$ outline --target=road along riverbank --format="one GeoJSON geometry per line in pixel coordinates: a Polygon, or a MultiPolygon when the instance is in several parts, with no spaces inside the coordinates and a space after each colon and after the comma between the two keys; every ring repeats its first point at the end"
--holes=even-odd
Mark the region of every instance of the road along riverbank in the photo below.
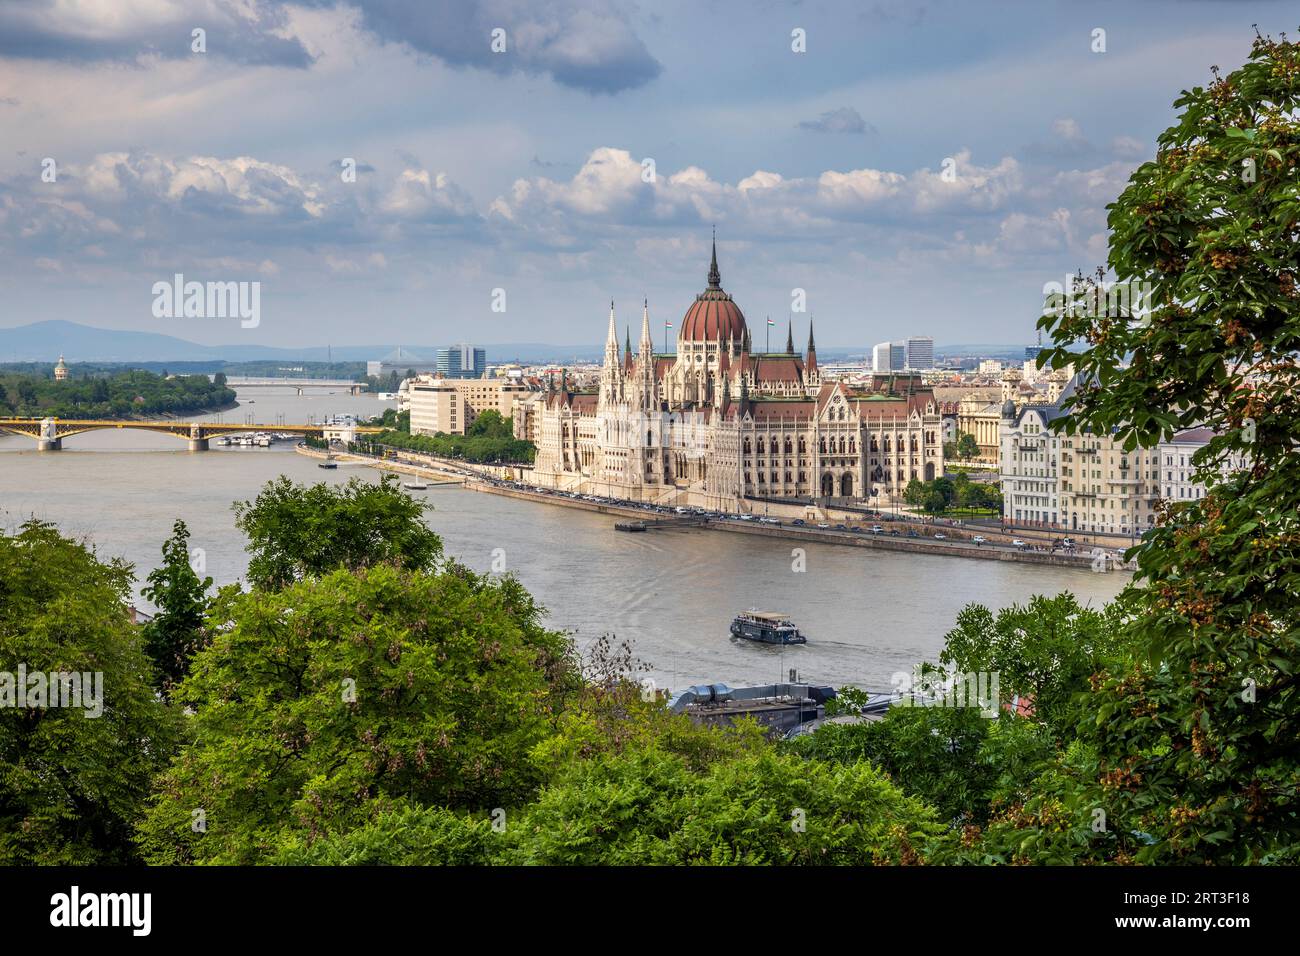
{"type": "MultiPolygon", "coordinates": [[[[1092,554],[1025,550],[1005,545],[975,543],[968,529],[879,519],[859,530],[841,530],[804,525],[773,524],[750,518],[665,514],[629,503],[623,504],[606,500],[594,501],[557,492],[516,486],[491,476],[490,467],[421,457],[421,462],[381,460],[368,456],[334,453],[333,459],[364,464],[383,470],[462,483],[467,490],[630,519],[663,522],[665,527],[692,527],[773,538],[882,550],[1040,565],[1097,572],[1127,571],[1111,552],[1102,561],[1092,554]],[[946,534],[946,539],[902,536],[908,527],[946,534]],[[881,534],[868,531],[872,523],[882,528],[881,534]],[[899,537],[888,534],[890,530],[899,530],[899,537]]],[[[299,445],[298,453],[324,459],[324,452],[299,445]]]]}

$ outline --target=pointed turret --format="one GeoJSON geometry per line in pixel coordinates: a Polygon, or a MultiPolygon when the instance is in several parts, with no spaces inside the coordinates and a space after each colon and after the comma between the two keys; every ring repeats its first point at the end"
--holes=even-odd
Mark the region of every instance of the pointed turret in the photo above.
{"type": "Polygon", "coordinates": [[[805,365],[807,372],[815,371],[817,368],[813,323],[810,317],[809,336],[807,350],[807,357],[805,365]]]}
{"type": "Polygon", "coordinates": [[[652,356],[653,352],[653,342],[651,334],[648,313],[648,298],[643,301],[643,322],[639,346],[641,355],[652,356]]]}
{"type": "Polygon", "coordinates": [[[794,350],[792,332],[792,320],[789,320],[786,348],[786,353],[792,355],[794,354],[794,350]]]}
{"type": "Polygon", "coordinates": [[[605,364],[609,367],[616,367],[619,359],[615,319],[614,301],[611,300],[607,338],[605,350],[605,364]]]}

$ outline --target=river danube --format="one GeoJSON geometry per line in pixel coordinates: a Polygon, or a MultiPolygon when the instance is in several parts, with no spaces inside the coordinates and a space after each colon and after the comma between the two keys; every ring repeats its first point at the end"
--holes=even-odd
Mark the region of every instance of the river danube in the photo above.
{"type": "MultiPolygon", "coordinates": [[[[494,549],[503,549],[506,565],[547,608],[549,626],[570,631],[581,648],[605,632],[629,640],[661,688],[720,681],[734,685],[779,680],[794,667],[802,680],[887,690],[891,674],[936,657],[959,609],[973,601],[993,608],[1067,590],[1096,608],[1108,600],[1129,580],[1129,575],[806,543],[806,572],[795,572],[789,541],[698,529],[632,535],[614,532],[612,518],[580,510],[449,488],[430,488],[428,523],[442,536],[447,553],[481,572],[492,568],[494,549]],[[783,649],[734,640],[727,631],[735,612],[752,608],[786,611],[809,638],[809,645],[783,649]]],[[[335,472],[323,471],[286,441],[268,449],[215,447],[208,453],[189,453],[179,438],[117,429],[70,437],[58,453],[38,453],[28,437],[0,435],[0,521],[9,533],[32,514],[90,542],[102,558],[121,556],[135,565],[139,584],[160,559],[160,548],[177,517],[190,526],[193,548],[203,548],[207,572],[219,585],[240,579],[247,568],[242,536],[234,526],[231,502],[254,497],[263,484],[282,473],[302,482],[344,482],[355,475],[374,482],[377,470],[343,463],[335,472]]],[[[301,397],[284,388],[240,388],[240,409],[204,418],[236,423],[295,424],[339,413],[374,415],[386,407],[374,398],[311,388],[301,397]]]]}

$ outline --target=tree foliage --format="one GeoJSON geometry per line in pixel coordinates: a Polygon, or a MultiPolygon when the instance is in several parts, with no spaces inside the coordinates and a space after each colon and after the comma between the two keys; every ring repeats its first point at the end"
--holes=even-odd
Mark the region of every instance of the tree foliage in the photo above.
{"type": "Polygon", "coordinates": [[[233,405],[236,396],[234,391],[202,374],[167,376],[140,370],[124,370],[78,375],[75,368],[69,378],[61,382],[53,380],[51,367],[45,367],[40,373],[0,372],[0,414],[24,417],[50,417],[95,419],[200,412],[214,410],[233,405]]]}
{"type": "Polygon", "coordinates": [[[281,588],[302,577],[323,575],[339,568],[359,569],[390,562],[408,569],[432,569],[443,551],[440,538],[421,521],[428,504],[403,493],[392,476],[385,475],[375,484],[354,477],[343,487],[321,483],[310,486],[300,485],[283,476],[266,484],[255,500],[235,503],[236,525],[248,536],[250,557],[248,579],[254,586],[266,589],[281,588]]]}
{"type": "Polygon", "coordinates": [[[158,782],[156,798],[141,829],[141,841],[151,862],[265,862],[283,845],[350,831],[386,812],[407,807],[488,808],[522,802],[542,780],[529,752],[550,732],[556,700],[572,679],[564,636],[542,629],[536,604],[514,578],[491,579],[454,564],[435,574],[383,565],[303,580],[277,592],[222,592],[211,619],[222,624],[173,696],[195,711],[189,722],[192,741],[158,782]],[[204,809],[207,830],[193,831],[192,809],[204,809]]]}
{"type": "Polygon", "coordinates": [[[130,834],[143,809],[153,774],[167,763],[177,733],[173,716],[152,690],[150,665],[125,603],[131,584],[131,569],[118,560],[102,563],[82,544],[61,537],[51,525],[31,521],[14,536],[0,536],[0,669],[16,677],[20,664],[28,672],[101,673],[102,714],[94,718],[87,707],[0,707],[0,864],[82,865],[131,863],[137,860],[130,834]]]}
{"type": "Polygon", "coordinates": [[[1080,758],[1056,789],[1031,802],[996,835],[1000,859],[1029,854],[1118,861],[1243,863],[1278,858],[1300,837],[1300,695],[1295,682],[1300,653],[1300,457],[1294,452],[1300,437],[1300,292],[1297,288],[1300,200],[1294,172],[1300,159],[1300,45],[1259,36],[1244,67],[1180,95],[1178,122],[1160,136],[1155,160],[1141,165],[1111,209],[1109,269],[1119,283],[1149,283],[1149,309],[1112,309],[1106,292],[1089,283],[1039,321],[1056,343],[1046,356],[1055,368],[1072,361],[1086,384],[1068,404],[1065,430],[1115,431],[1127,449],[1150,446],[1181,428],[1204,424],[1219,435],[1195,458],[1197,478],[1211,486],[1204,498],[1169,508],[1138,550],[1139,580],[1121,600],[1132,612],[1124,628],[1136,651],[1129,662],[1098,671],[1090,713],[1080,726],[1080,758]],[[1249,456],[1249,468],[1223,477],[1220,473],[1227,453],[1249,456]],[[1105,831],[1089,831],[1086,818],[1100,809],[1105,815],[1105,831]]]}
{"type": "Polygon", "coordinates": [[[143,595],[156,606],[157,613],[143,628],[145,649],[156,670],[159,688],[166,692],[188,672],[189,663],[203,641],[202,630],[207,603],[206,592],[212,585],[211,577],[200,579],[192,566],[189,545],[190,534],[184,521],[177,519],[173,528],[173,535],[162,547],[163,563],[148,575],[148,583],[142,590],[143,595]]]}

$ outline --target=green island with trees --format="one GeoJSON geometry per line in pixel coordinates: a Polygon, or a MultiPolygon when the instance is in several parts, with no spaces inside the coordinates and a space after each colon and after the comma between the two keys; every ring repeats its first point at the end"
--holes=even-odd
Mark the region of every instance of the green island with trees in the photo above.
{"type": "Polygon", "coordinates": [[[50,417],[80,419],[120,419],[208,412],[232,407],[237,399],[235,391],[227,387],[225,374],[219,373],[211,378],[204,374],[170,375],[164,370],[158,373],[140,370],[89,371],[73,366],[67,379],[56,382],[51,365],[41,371],[16,371],[0,368],[0,415],[18,417],[50,417]]]}
{"type": "MultiPolygon", "coordinates": [[[[251,557],[247,582],[216,589],[187,567],[188,533],[179,522],[149,585],[159,614],[146,628],[132,625],[127,606],[132,570],[34,519],[0,541],[0,661],[6,667],[104,672],[104,713],[94,720],[66,708],[0,706],[0,864],[1300,864],[1300,686],[1300,455],[1300,312],[1294,253],[1300,210],[1290,172],[1300,158],[1300,45],[1259,37],[1246,66],[1180,98],[1181,117],[1112,207],[1110,268],[1120,281],[1152,281],[1151,311],[1141,318],[1062,309],[1039,320],[1055,344],[1039,362],[1075,365],[1089,383],[1070,400],[1064,431],[1116,429],[1128,448],[1149,447],[1177,430],[1202,423],[1218,435],[1194,459],[1206,496],[1166,506],[1155,529],[1131,553],[1140,567],[1131,584],[1105,608],[1084,608],[1067,592],[996,611],[974,604],[961,611],[934,666],[944,673],[997,672],[1002,696],[1031,704],[984,718],[976,708],[893,706],[880,721],[832,724],[789,742],[769,739],[751,722],[724,729],[698,726],[643,692],[631,651],[610,637],[580,657],[567,636],[544,628],[539,605],[513,575],[479,575],[444,554],[422,511],[391,479],[306,488],[282,478],[234,509],[251,557]],[[1244,470],[1220,472],[1224,455],[1248,456],[1244,470]],[[1248,160],[1258,172],[1248,183],[1237,174],[1248,160]]],[[[838,707],[851,713],[861,694],[846,689],[838,707]]]]}

